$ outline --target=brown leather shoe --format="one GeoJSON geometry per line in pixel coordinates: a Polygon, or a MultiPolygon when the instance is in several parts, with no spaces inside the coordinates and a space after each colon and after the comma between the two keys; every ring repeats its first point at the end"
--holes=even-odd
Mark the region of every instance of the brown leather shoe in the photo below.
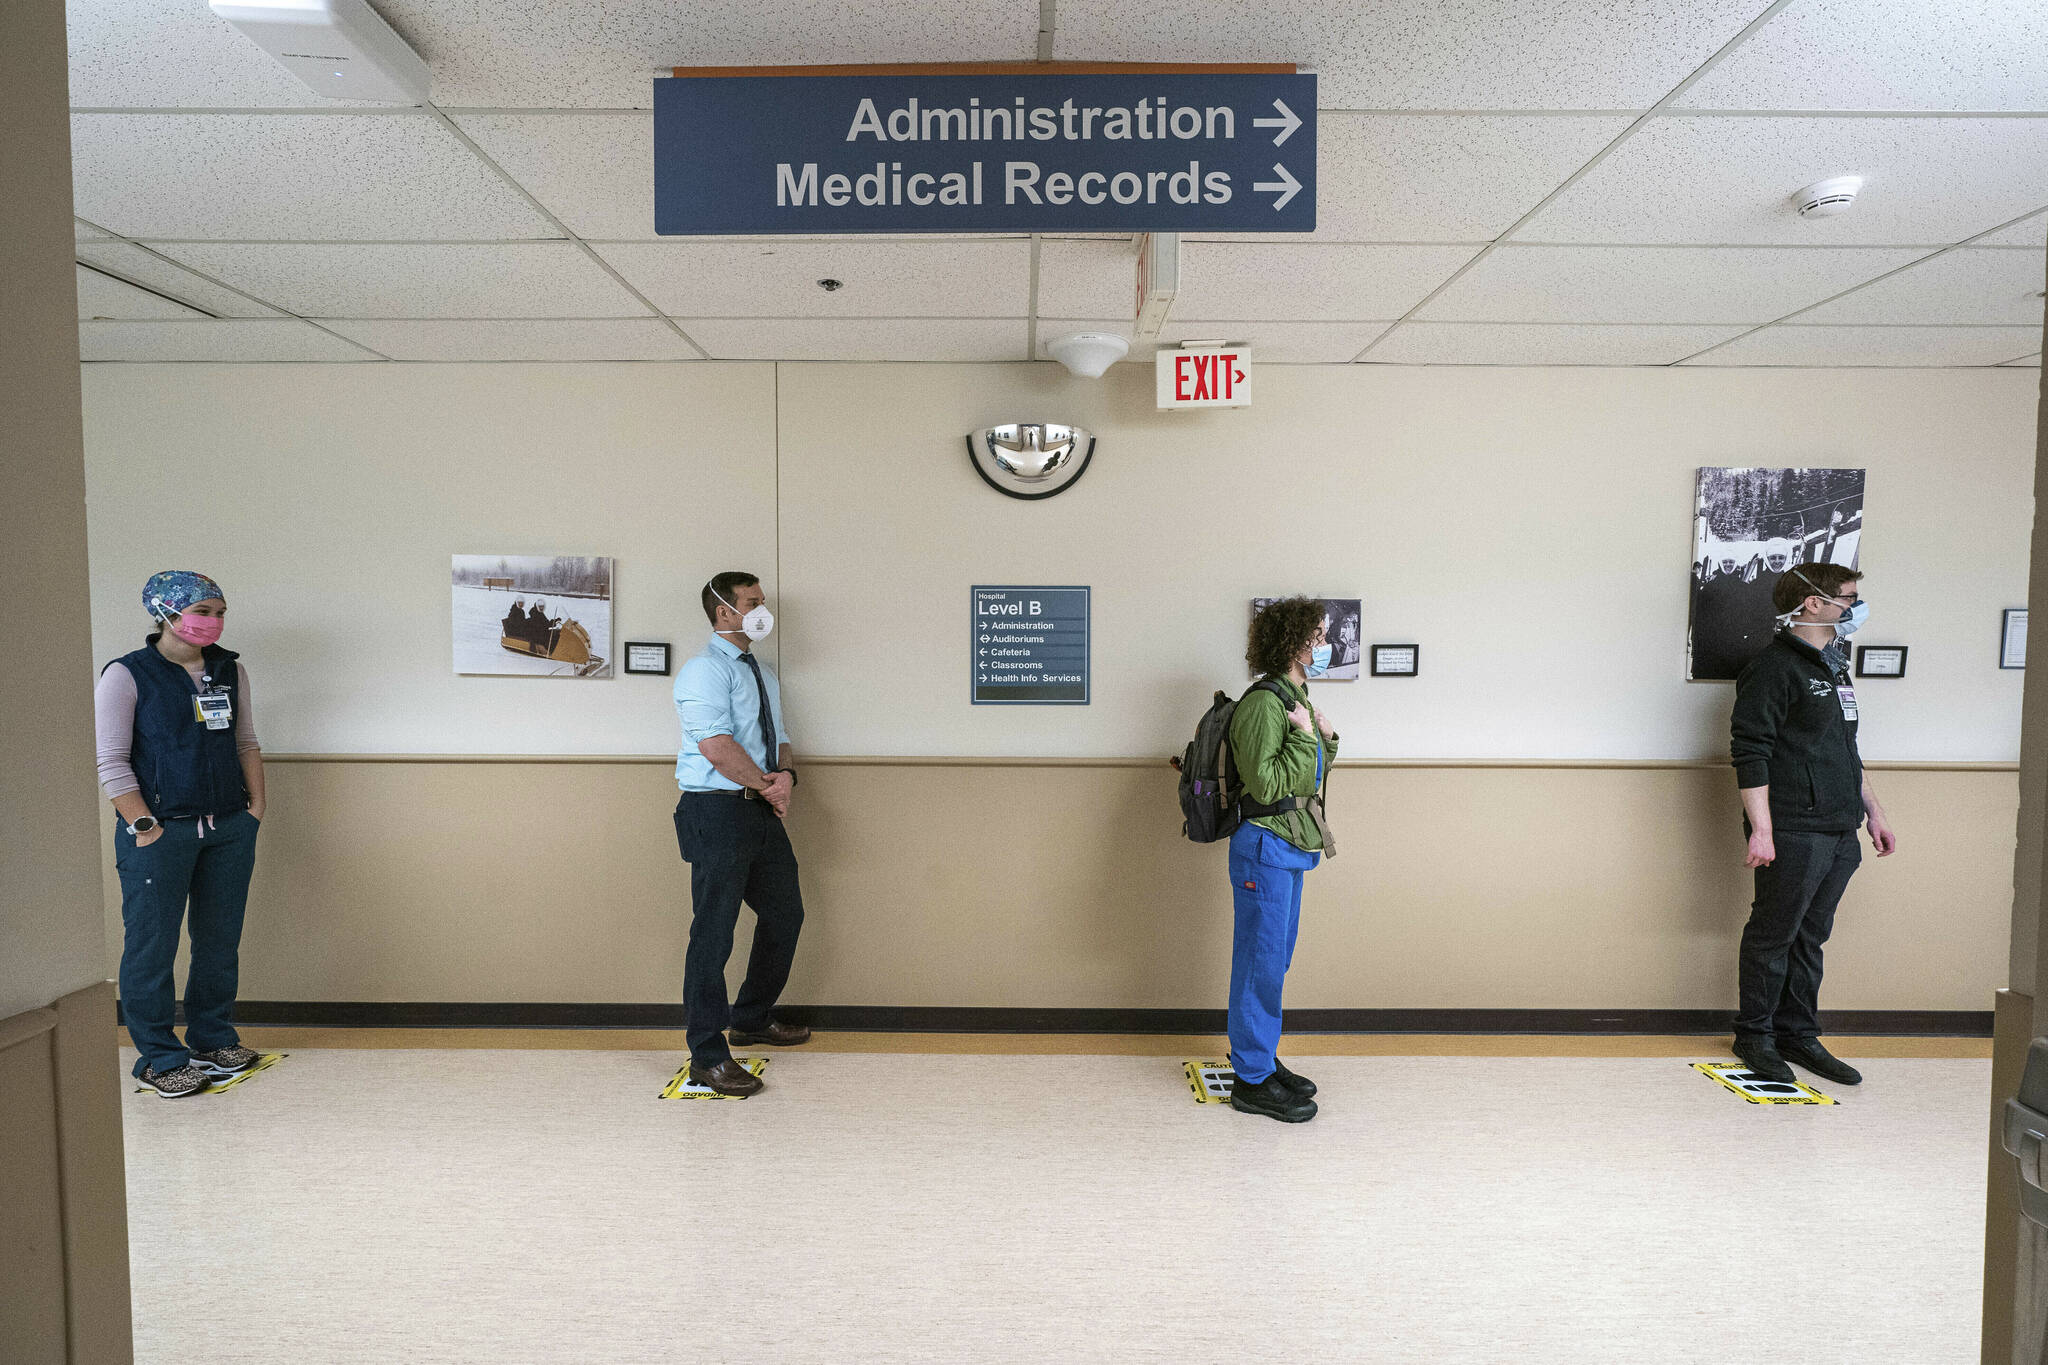
{"type": "Polygon", "coordinates": [[[721,1095],[744,1097],[751,1096],[764,1088],[764,1083],[735,1060],[729,1059],[701,1072],[693,1062],[689,1079],[693,1083],[704,1086],[721,1095]]]}
{"type": "Polygon", "coordinates": [[[740,1047],[764,1045],[781,1046],[791,1046],[808,1042],[812,1035],[811,1028],[775,1022],[771,1022],[764,1031],[752,1032],[735,1029],[729,1030],[728,1037],[731,1045],[740,1047]]]}

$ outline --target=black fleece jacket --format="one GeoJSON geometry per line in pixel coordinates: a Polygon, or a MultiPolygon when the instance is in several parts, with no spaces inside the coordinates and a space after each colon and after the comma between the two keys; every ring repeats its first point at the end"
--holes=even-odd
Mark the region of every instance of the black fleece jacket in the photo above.
{"type": "Polygon", "coordinates": [[[1767,786],[1774,830],[1839,833],[1856,830],[1863,821],[1861,763],[1857,748],[1857,720],[1844,713],[1855,709],[1853,684],[1846,670],[1831,670],[1820,651],[1784,630],[1740,673],[1731,721],[1731,754],[1740,788],[1767,786]]]}

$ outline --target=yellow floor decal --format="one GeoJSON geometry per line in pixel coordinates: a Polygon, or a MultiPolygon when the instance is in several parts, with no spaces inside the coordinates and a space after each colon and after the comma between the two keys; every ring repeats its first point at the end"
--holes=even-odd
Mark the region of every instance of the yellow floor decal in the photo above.
{"type": "MultiPolygon", "coordinates": [[[[689,1063],[685,1063],[659,1094],[660,1099],[698,1099],[739,1100],[747,1097],[723,1095],[691,1080],[689,1063]]],[[[763,1074],[769,1059],[764,1057],[735,1058],[747,1071],[758,1078],[763,1074]]]]}
{"type": "MultiPolygon", "coordinates": [[[[207,1090],[195,1093],[203,1095],[216,1095],[239,1085],[275,1065],[289,1054],[281,1053],[261,1053],[257,1062],[247,1070],[225,1079],[215,1079],[207,1090]]],[[[134,1093],[154,1093],[150,1086],[136,1085],[134,1093]]]]}
{"type": "Polygon", "coordinates": [[[1183,1068],[1190,1088],[1197,1102],[1205,1104],[1228,1104],[1234,1082],[1234,1074],[1228,1061],[1200,1060],[1184,1060],[1183,1068]]]}
{"type": "Polygon", "coordinates": [[[1796,1080],[1789,1084],[1768,1081],[1752,1073],[1742,1063],[1693,1063],[1692,1068],[1752,1103],[1768,1104],[1835,1105],[1837,1101],[1796,1080]]]}

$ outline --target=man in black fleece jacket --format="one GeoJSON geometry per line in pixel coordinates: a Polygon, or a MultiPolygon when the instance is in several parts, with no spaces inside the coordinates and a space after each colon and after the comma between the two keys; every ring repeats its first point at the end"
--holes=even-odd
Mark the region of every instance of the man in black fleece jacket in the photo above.
{"type": "Polygon", "coordinates": [[[1861,606],[1857,571],[1841,564],[1794,565],[1778,579],[1773,598],[1781,630],[1739,677],[1731,724],[1731,749],[1748,830],[1747,866],[1755,870],[1755,900],[1740,943],[1740,1006],[1734,1022],[1734,1052],[1759,1076],[1782,1083],[1794,1080],[1788,1060],[1837,1083],[1856,1084],[1861,1074],[1828,1052],[1819,1040],[1818,1001],[1823,952],[1840,899],[1861,860],[1857,828],[1866,821],[1877,856],[1889,856],[1897,842],[1863,770],[1857,747],[1858,707],[1843,642],[1868,611],[1861,606]]]}

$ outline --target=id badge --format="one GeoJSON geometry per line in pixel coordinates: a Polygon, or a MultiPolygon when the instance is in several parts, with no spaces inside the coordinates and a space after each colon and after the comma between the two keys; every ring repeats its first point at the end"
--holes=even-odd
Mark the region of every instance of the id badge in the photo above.
{"type": "Polygon", "coordinates": [[[227,692],[203,692],[195,696],[195,716],[210,730],[225,730],[231,726],[233,718],[232,698],[227,692]]]}
{"type": "Polygon", "coordinates": [[[1858,705],[1854,688],[1846,684],[1838,684],[1836,690],[1844,720],[1855,721],[1859,719],[1858,705]]]}

